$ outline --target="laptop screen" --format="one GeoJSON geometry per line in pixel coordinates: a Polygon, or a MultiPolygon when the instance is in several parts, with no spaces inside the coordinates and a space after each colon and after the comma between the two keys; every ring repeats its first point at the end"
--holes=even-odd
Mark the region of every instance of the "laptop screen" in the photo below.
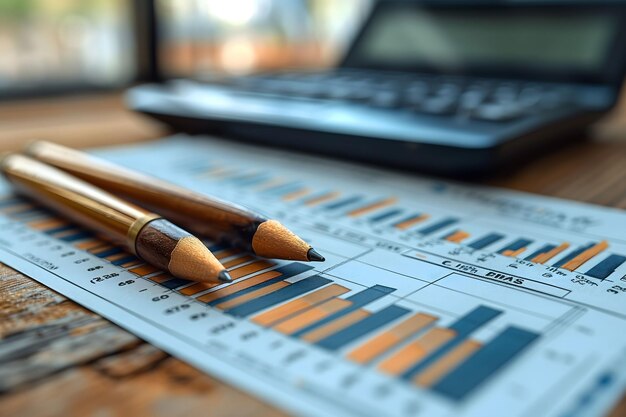
{"type": "Polygon", "coordinates": [[[408,1],[377,8],[352,49],[348,61],[362,66],[383,67],[393,69],[412,69],[448,73],[507,73],[558,74],[599,74],[604,72],[622,22],[620,15],[607,10],[578,10],[563,8],[536,9],[530,8],[488,8],[420,7],[408,1]]]}

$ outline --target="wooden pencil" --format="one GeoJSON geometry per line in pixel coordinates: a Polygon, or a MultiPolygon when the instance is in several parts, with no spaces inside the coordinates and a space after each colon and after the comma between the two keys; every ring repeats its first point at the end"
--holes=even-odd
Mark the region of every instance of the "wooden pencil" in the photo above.
{"type": "Polygon", "coordinates": [[[102,236],[117,244],[122,245],[143,260],[180,278],[196,281],[217,282],[230,282],[231,278],[223,266],[199,239],[160,216],[136,206],[67,173],[26,156],[14,154],[3,157],[0,163],[0,169],[16,190],[84,226],[95,231],[102,236]]]}
{"type": "Polygon", "coordinates": [[[247,250],[264,257],[304,261],[324,261],[323,257],[309,245],[279,222],[265,217],[246,208],[211,196],[204,195],[139,172],[120,166],[83,152],[41,140],[30,145],[25,152],[34,158],[70,173],[113,193],[122,195],[141,205],[163,215],[194,233],[247,250]]]}

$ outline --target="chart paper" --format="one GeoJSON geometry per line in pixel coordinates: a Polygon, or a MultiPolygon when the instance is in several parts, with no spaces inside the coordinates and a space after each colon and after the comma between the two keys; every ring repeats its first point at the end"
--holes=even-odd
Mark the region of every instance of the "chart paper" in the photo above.
{"type": "Polygon", "coordinates": [[[453,416],[562,417],[599,416],[609,411],[626,388],[626,214],[622,211],[503,190],[452,183],[210,138],[178,136],[151,143],[95,151],[102,157],[202,192],[244,204],[284,223],[327,257],[325,263],[303,263],[260,259],[214,242],[206,242],[235,278],[232,284],[210,285],[175,279],[31,202],[12,195],[8,184],[0,182],[0,260],[107,318],[179,358],[298,416],[453,416]]]}

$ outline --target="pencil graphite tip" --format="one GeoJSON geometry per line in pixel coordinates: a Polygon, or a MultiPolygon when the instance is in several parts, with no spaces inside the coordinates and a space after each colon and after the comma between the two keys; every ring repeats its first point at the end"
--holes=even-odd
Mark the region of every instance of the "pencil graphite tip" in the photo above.
{"type": "Polygon", "coordinates": [[[321,262],[325,261],[325,257],[324,257],[315,250],[316,249],[310,248],[307,253],[307,257],[309,261],[312,261],[321,262]]]}
{"type": "Polygon", "coordinates": [[[224,283],[229,283],[233,281],[232,277],[230,275],[226,270],[223,270],[218,273],[218,280],[224,283]]]}

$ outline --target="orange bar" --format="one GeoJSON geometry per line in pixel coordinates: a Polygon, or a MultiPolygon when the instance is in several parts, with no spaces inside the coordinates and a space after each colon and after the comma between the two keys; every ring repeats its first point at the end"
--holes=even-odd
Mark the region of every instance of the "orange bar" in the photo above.
{"type": "Polygon", "coordinates": [[[32,203],[23,202],[22,203],[11,205],[7,207],[0,209],[0,211],[1,211],[8,215],[14,213],[15,213],[28,209],[36,207],[32,203]]]}
{"type": "Polygon", "coordinates": [[[549,260],[559,254],[571,246],[570,245],[569,243],[562,243],[562,244],[555,248],[549,251],[542,254],[540,254],[533,258],[531,261],[537,263],[543,263],[549,260]]]}
{"type": "Polygon", "coordinates": [[[363,364],[367,363],[390,349],[394,346],[433,323],[438,319],[434,316],[422,313],[418,313],[393,327],[387,331],[377,336],[356,348],[347,355],[348,359],[363,364]]]}
{"type": "Polygon", "coordinates": [[[457,231],[453,234],[445,238],[448,241],[455,243],[459,243],[470,236],[470,234],[464,231],[458,230],[460,231],[457,231]]]}
{"type": "Polygon", "coordinates": [[[384,200],[376,202],[370,204],[353,210],[348,213],[348,216],[353,217],[358,217],[368,213],[393,204],[397,201],[397,198],[389,198],[384,200]]]}
{"type": "Polygon", "coordinates": [[[421,222],[429,218],[429,215],[423,214],[410,219],[408,219],[395,225],[394,227],[400,230],[405,230],[411,227],[416,224],[421,222]]]}
{"type": "Polygon", "coordinates": [[[106,257],[104,258],[107,260],[112,262],[126,257],[130,254],[123,252],[121,253],[120,253],[106,257]]]}
{"type": "Polygon", "coordinates": [[[104,244],[106,244],[102,241],[97,239],[92,239],[78,243],[73,246],[77,248],[77,249],[86,250],[88,250],[96,248],[104,244]]]}
{"type": "Polygon", "coordinates": [[[349,289],[336,284],[332,284],[282,305],[260,314],[254,317],[251,321],[263,326],[271,326],[289,316],[307,309],[330,298],[349,292],[349,289]]]}
{"type": "Polygon", "coordinates": [[[144,262],[142,260],[137,258],[137,259],[134,260],[120,265],[122,268],[129,268],[140,264],[144,262]]]}
{"type": "Polygon", "coordinates": [[[231,256],[240,253],[240,251],[236,249],[224,249],[213,253],[215,257],[220,260],[231,256]]]}
{"type": "Polygon", "coordinates": [[[311,189],[307,188],[303,188],[298,190],[297,190],[287,194],[282,197],[282,200],[287,201],[292,201],[301,197],[309,193],[311,189]]]}
{"type": "Polygon", "coordinates": [[[447,328],[434,328],[415,341],[407,345],[390,357],[380,363],[379,369],[383,372],[393,375],[398,375],[402,373],[436,349],[453,338],[457,332],[447,328]]]}
{"type": "Polygon", "coordinates": [[[441,358],[414,377],[413,381],[418,385],[424,387],[429,387],[438,381],[471,355],[483,345],[476,341],[470,340],[466,340],[446,354],[441,358]]]}
{"type": "Polygon", "coordinates": [[[303,335],[302,339],[309,342],[314,343],[331,335],[371,315],[371,313],[361,309],[352,312],[340,318],[315,329],[303,335]]]}
{"type": "Polygon", "coordinates": [[[517,256],[522,253],[526,250],[526,247],[525,247],[514,250],[506,250],[502,252],[502,255],[506,256],[513,257],[517,256]]]}
{"type": "Polygon", "coordinates": [[[159,271],[159,269],[151,265],[145,264],[138,267],[131,269],[129,269],[129,271],[137,275],[142,277],[158,271],[159,271]]]}
{"type": "Polygon", "coordinates": [[[59,239],[65,237],[65,236],[69,236],[77,233],[78,228],[74,229],[72,229],[59,232],[52,234],[52,236],[59,239]]]}
{"type": "Polygon", "coordinates": [[[164,273],[148,278],[152,281],[157,283],[161,283],[167,281],[174,278],[171,275],[164,273]]]}
{"type": "Polygon", "coordinates": [[[52,229],[70,224],[65,221],[55,218],[50,218],[43,220],[39,220],[28,223],[29,227],[33,228],[37,230],[41,230],[52,229]]]}
{"type": "Polygon", "coordinates": [[[608,248],[608,242],[604,240],[590,248],[581,253],[561,267],[568,270],[573,271],[592,258],[608,248]]]}
{"type": "Polygon", "coordinates": [[[274,329],[285,334],[291,334],[309,325],[322,319],[351,305],[351,302],[343,299],[334,298],[317,305],[302,313],[296,315],[283,321],[275,326],[274,329]]]}
{"type": "Polygon", "coordinates": [[[275,264],[264,260],[260,260],[243,266],[230,271],[229,272],[232,279],[238,279],[247,275],[258,272],[265,269],[275,266],[275,264]]]}
{"type": "Polygon", "coordinates": [[[322,203],[333,199],[339,196],[341,194],[338,192],[330,192],[317,197],[313,198],[305,202],[305,205],[311,207],[322,203]]]}
{"type": "Polygon", "coordinates": [[[250,255],[246,255],[239,257],[223,263],[222,264],[226,269],[231,268],[249,261],[254,259],[254,257],[250,255]]]}
{"type": "Polygon", "coordinates": [[[256,187],[258,190],[263,191],[279,185],[284,183],[286,182],[282,179],[278,178],[274,178],[274,179],[269,180],[269,182],[265,182],[261,183],[258,187],[256,187]]]}
{"type": "MultiPolygon", "coordinates": [[[[276,271],[269,271],[246,280],[228,286],[213,292],[204,295],[198,298],[199,301],[208,303],[241,290],[245,289],[266,281],[277,277],[281,275],[281,273],[276,271]]],[[[220,284],[198,283],[179,291],[186,295],[193,295],[197,293],[216,286],[220,284]]]]}
{"type": "Polygon", "coordinates": [[[235,307],[255,298],[268,294],[285,287],[290,285],[290,283],[284,281],[280,281],[264,287],[259,289],[224,302],[215,306],[220,309],[225,310],[235,307]]]}
{"type": "Polygon", "coordinates": [[[107,243],[103,242],[103,245],[95,247],[89,250],[90,253],[97,254],[110,249],[114,247],[114,246],[107,243]]]}

